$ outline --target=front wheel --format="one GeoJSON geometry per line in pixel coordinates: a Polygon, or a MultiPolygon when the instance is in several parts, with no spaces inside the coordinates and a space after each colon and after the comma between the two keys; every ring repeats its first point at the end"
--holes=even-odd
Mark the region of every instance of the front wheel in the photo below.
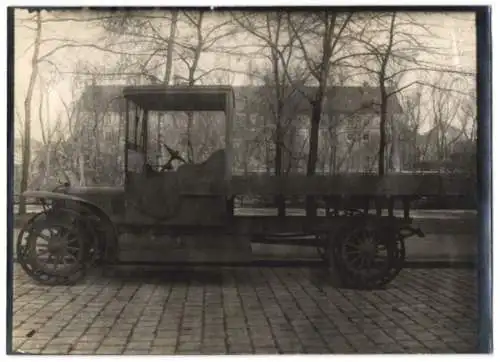
{"type": "Polygon", "coordinates": [[[85,276],[88,258],[87,236],[83,226],[77,218],[69,213],[62,213],[52,214],[41,214],[33,219],[19,234],[17,242],[17,258],[25,272],[33,279],[40,283],[48,285],[74,284],[85,276]]]}

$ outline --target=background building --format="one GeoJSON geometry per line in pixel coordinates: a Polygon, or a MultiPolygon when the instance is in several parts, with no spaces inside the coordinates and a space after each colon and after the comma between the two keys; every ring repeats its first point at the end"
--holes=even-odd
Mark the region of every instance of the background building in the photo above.
{"type": "MultiPolygon", "coordinates": [[[[379,90],[375,87],[363,86],[359,87],[330,87],[325,97],[324,112],[320,126],[317,173],[352,172],[366,172],[375,171],[379,142],[379,107],[380,101],[379,90]]],[[[277,121],[275,88],[268,86],[235,86],[234,90],[235,94],[235,109],[234,140],[235,156],[234,173],[254,172],[273,172],[277,121]]],[[[316,92],[313,87],[305,87],[301,89],[283,89],[283,106],[279,114],[283,143],[283,154],[284,170],[290,172],[304,172],[306,166],[311,108],[308,97],[316,92]]],[[[102,123],[102,137],[106,138],[110,134],[123,129],[123,114],[125,107],[121,94],[124,84],[96,84],[86,87],[80,99],[80,118],[98,117],[102,123]]],[[[203,161],[215,149],[223,147],[223,115],[201,113],[194,116],[193,126],[190,133],[191,142],[196,149],[195,162],[203,161]]],[[[396,170],[400,169],[401,148],[396,139],[391,138],[393,129],[399,129],[403,127],[400,123],[401,107],[396,98],[391,96],[388,109],[388,142],[387,151],[388,167],[396,170]]],[[[176,112],[167,117],[162,118],[161,132],[170,145],[176,144],[179,150],[184,151],[188,120],[186,113],[176,112]]],[[[153,133],[159,131],[153,119],[150,126],[153,133]]]]}

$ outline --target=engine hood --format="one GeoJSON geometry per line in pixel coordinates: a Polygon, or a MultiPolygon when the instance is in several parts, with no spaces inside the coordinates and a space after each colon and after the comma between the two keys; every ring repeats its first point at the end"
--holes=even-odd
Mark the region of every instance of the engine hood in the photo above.
{"type": "Polygon", "coordinates": [[[108,196],[123,194],[124,192],[124,187],[118,186],[70,186],[65,189],[65,193],[76,195],[110,195],[108,196]]]}
{"type": "Polygon", "coordinates": [[[124,197],[125,191],[124,187],[118,186],[81,186],[59,185],[48,190],[33,190],[23,193],[26,197],[52,199],[62,198],[57,196],[63,194],[68,196],[69,198],[74,197],[79,200],[90,203],[99,208],[109,215],[113,215],[122,214],[124,210],[124,197]]]}

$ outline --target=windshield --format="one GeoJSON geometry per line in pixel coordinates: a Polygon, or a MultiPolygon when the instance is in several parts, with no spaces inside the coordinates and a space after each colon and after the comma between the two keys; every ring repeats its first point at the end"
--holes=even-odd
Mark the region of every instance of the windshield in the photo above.
{"type": "Polygon", "coordinates": [[[206,161],[215,151],[225,148],[225,112],[168,112],[146,111],[136,106],[130,101],[127,144],[128,170],[138,173],[146,165],[156,171],[166,171],[175,170],[181,163],[200,163],[206,161]],[[173,152],[178,154],[178,158],[171,160],[173,152]],[[169,167],[164,166],[171,161],[169,167]]]}
{"type": "Polygon", "coordinates": [[[149,112],[148,123],[148,136],[147,161],[151,166],[156,167],[163,164],[168,161],[169,155],[167,148],[168,147],[178,152],[183,159],[190,163],[197,163],[204,162],[214,152],[225,147],[224,136],[225,138],[224,125],[225,116],[224,112],[149,112]]]}
{"type": "Polygon", "coordinates": [[[127,101],[127,123],[126,160],[127,170],[138,173],[138,168],[142,162],[144,170],[167,171],[175,169],[181,163],[202,163],[218,150],[225,149],[225,176],[229,178],[231,174],[231,168],[232,146],[231,142],[234,101],[234,95],[229,87],[206,87],[176,87],[168,88],[136,87],[124,90],[124,94],[127,101]],[[128,159],[129,155],[138,161],[133,171],[129,167],[128,159]]]}

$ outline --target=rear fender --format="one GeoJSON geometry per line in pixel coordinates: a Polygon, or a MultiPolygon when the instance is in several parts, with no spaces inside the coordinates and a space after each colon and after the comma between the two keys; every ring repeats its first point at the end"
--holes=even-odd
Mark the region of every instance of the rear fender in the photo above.
{"type": "Polygon", "coordinates": [[[95,234],[99,232],[105,234],[99,237],[101,245],[105,260],[112,260],[116,255],[118,244],[118,233],[115,226],[106,212],[92,202],[79,197],[58,192],[42,191],[28,191],[22,194],[26,197],[35,198],[44,200],[59,201],[65,201],[64,209],[72,209],[80,212],[84,210],[88,212],[99,220],[92,222],[97,222],[100,230],[91,230],[95,234]]]}

